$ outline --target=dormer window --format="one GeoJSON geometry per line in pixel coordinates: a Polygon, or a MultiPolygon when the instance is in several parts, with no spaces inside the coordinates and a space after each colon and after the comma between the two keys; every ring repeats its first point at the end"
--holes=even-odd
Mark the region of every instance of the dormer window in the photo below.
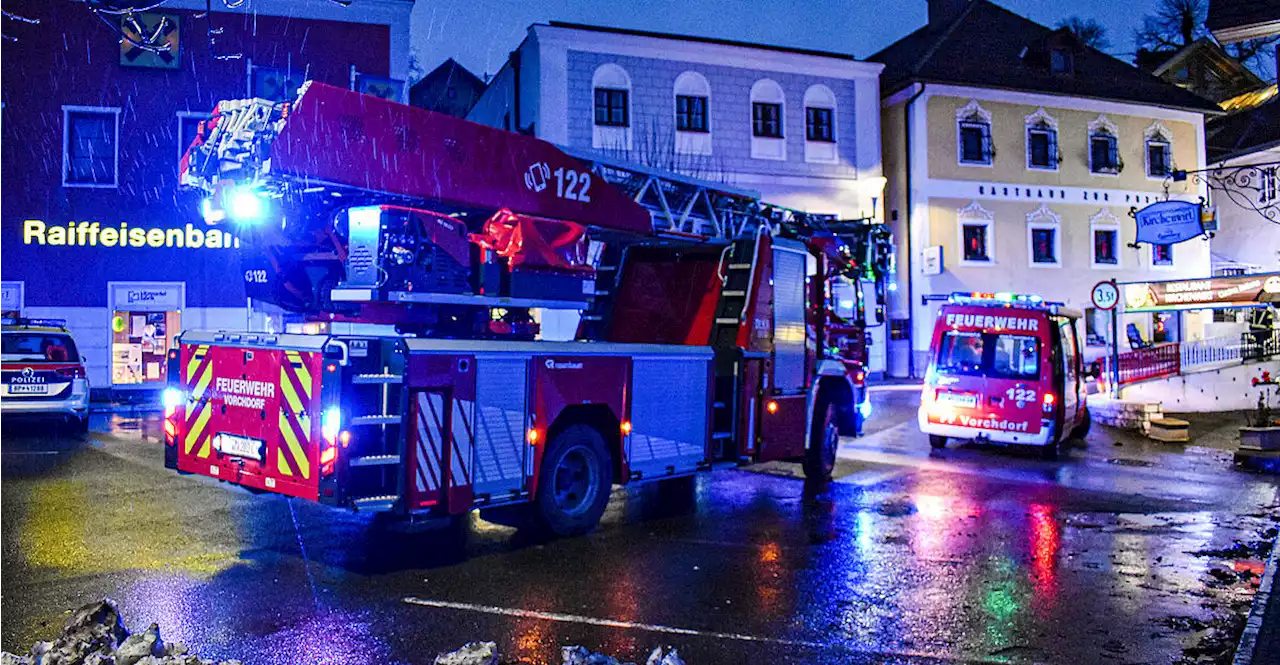
{"type": "Polygon", "coordinates": [[[1050,68],[1053,73],[1058,74],[1072,74],[1074,71],[1074,54],[1070,51],[1064,48],[1053,48],[1050,52],[1050,68]]]}
{"type": "Polygon", "coordinates": [[[957,124],[958,162],[963,165],[972,165],[989,166],[993,164],[994,153],[991,136],[991,114],[981,107],[975,100],[956,112],[957,124]]]}

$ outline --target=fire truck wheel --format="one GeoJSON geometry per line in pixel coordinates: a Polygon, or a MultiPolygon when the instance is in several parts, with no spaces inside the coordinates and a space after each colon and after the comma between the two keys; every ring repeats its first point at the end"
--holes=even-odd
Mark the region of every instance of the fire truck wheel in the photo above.
{"type": "Polygon", "coordinates": [[[810,437],[810,444],[805,456],[803,466],[806,478],[813,480],[830,480],[834,469],[839,440],[837,403],[829,401],[820,404],[813,423],[813,430],[810,437]]]}
{"type": "Polygon", "coordinates": [[[1091,417],[1090,413],[1086,408],[1084,416],[1080,424],[1071,431],[1071,438],[1082,441],[1085,439],[1091,428],[1091,417]]]}
{"type": "Polygon", "coordinates": [[[929,437],[929,442],[932,449],[945,449],[947,442],[947,437],[939,435],[931,435],[929,437]]]}
{"type": "Polygon", "coordinates": [[[589,531],[599,522],[609,499],[611,483],[611,465],[605,442],[599,433],[586,425],[573,425],[561,432],[549,443],[542,462],[535,505],[539,524],[546,531],[554,535],[564,537],[580,535],[589,531]]]}

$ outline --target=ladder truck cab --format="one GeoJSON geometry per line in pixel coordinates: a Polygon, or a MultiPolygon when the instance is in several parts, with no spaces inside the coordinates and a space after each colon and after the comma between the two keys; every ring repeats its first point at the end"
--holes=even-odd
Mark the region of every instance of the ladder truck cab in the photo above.
{"type": "Polygon", "coordinates": [[[1045,302],[1040,296],[1009,293],[955,293],[948,296],[925,296],[924,301],[943,300],[935,326],[918,419],[920,430],[928,435],[932,448],[944,448],[949,438],[1038,447],[1046,457],[1057,457],[1061,443],[1071,437],[1084,438],[1090,427],[1085,384],[1086,374],[1077,326],[1083,314],[1060,303],[1045,302]]]}
{"type": "Polygon", "coordinates": [[[724,463],[801,459],[809,477],[830,478],[839,435],[855,435],[867,415],[864,281],[876,283],[876,321],[881,321],[890,240],[882,225],[803,214],[762,203],[750,192],[585,155],[574,156],[537,139],[312,82],[290,103],[249,100],[220,102],[181,161],[182,186],[197,194],[207,223],[227,225],[242,240],[246,295],[306,318],[306,332],[187,331],[169,357],[171,383],[165,393],[165,462],[171,469],[344,508],[418,518],[461,516],[472,510],[524,504],[545,530],[561,535],[583,533],[599,521],[613,485],[671,479],[724,463]],[[556,310],[576,313],[579,323],[573,340],[543,341],[538,322],[556,310]]]}

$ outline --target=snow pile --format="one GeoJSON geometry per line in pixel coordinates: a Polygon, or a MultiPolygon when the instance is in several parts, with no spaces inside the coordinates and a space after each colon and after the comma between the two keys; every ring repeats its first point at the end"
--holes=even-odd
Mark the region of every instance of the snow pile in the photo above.
{"type": "MultiPolygon", "coordinates": [[[[186,647],[181,644],[165,644],[161,638],[157,624],[151,624],[144,632],[131,634],[126,628],[116,603],[108,598],[86,605],[73,612],[64,625],[61,635],[51,642],[45,641],[37,642],[26,655],[19,656],[5,652],[0,653],[0,665],[214,665],[214,662],[187,653],[186,647]]],[[[216,665],[239,665],[238,661],[225,661],[216,665]]]]}
{"type": "MultiPolygon", "coordinates": [[[[438,655],[433,665],[499,665],[500,661],[496,644],[492,642],[469,643],[457,651],[438,655]]],[[[561,649],[563,665],[635,665],[630,663],[623,663],[612,657],[598,653],[594,653],[582,646],[568,646],[561,649]]],[[[644,665],[685,665],[674,648],[656,647],[646,661],[644,665]]]]}

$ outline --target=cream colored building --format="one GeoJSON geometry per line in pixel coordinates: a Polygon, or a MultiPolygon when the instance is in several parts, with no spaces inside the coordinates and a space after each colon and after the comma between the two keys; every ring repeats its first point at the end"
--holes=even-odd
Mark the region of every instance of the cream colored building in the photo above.
{"type": "MultiPolygon", "coordinates": [[[[1101,53],[1078,45],[1068,34],[1041,26],[984,0],[930,0],[930,24],[870,59],[887,64],[882,79],[882,128],[887,214],[898,250],[889,313],[896,324],[888,355],[891,376],[923,373],[938,303],[923,303],[922,296],[963,291],[1033,293],[1086,311],[1087,357],[1103,355],[1109,335],[1109,315],[1091,309],[1090,294],[1095,283],[1112,279],[1121,282],[1203,277],[1210,275],[1209,243],[1201,238],[1165,247],[1133,246],[1136,227],[1129,211],[1168,198],[1194,200],[1205,194],[1201,186],[1171,180],[1171,170],[1204,167],[1204,116],[1214,105],[1101,53]]],[[[1133,321],[1146,339],[1176,339],[1202,336],[1207,314],[1197,312],[1162,316],[1125,315],[1119,328],[1133,321]]]]}

